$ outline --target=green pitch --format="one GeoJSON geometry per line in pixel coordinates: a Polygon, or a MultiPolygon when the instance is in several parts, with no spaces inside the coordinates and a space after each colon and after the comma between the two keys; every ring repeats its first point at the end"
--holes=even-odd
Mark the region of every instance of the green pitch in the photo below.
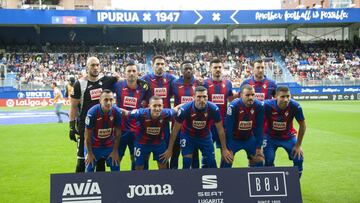
{"type": "MultiPolygon", "coordinates": [[[[328,102],[301,102],[306,119],[307,127],[303,145],[305,159],[303,175],[301,181],[301,189],[304,202],[360,202],[360,163],[359,159],[360,149],[360,101],[345,102],[328,102]]],[[[55,124],[21,125],[0,126],[0,138],[1,142],[0,153],[0,202],[49,202],[50,186],[50,173],[68,173],[74,171],[76,162],[76,144],[68,139],[68,124],[55,124]]],[[[278,150],[275,164],[279,166],[287,166],[291,165],[284,150],[278,150]]],[[[236,154],[235,167],[245,167],[247,163],[244,151],[236,154]]],[[[122,169],[130,169],[128,154],[123,160],[122,169]]],[[[155,169],[155,163],[152,163],[151,168],[155,169]]]]}

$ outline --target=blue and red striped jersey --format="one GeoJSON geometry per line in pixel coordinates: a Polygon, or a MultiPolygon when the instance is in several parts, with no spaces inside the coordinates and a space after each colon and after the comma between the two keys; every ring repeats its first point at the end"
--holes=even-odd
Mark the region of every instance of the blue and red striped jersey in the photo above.
{"type": "MultiPolygon", "coordinates": [[[[115,89],[117,106],[119,107],[130,111],[141,107],[143,101],[148,102],[146,99],[150,97],[147,95],[147,91],[145,91],[142,87],[138,86],[137,87],[136,89],[132,89],[128,87],[126,80],[118,82],[115,85],[115,89]]],[[[122,131],[127,131],[136,132],[136,122],[135,120],[129,121],[128,119],[124,118],[122,120],[122,125],[121,127],[122,131]]]]}
{"type": "Polygon", "coordinates": [[[206,87],[208,91],[208,100],[214,103],[219,107],[221,116],[224,123],[224,121],[227,107],[228,96],[233,96],[232,88],[232,84],[229,80],[215,81],[211,78],[204,80],[204,87],[206,87]]]}
{"type": "Polygon", "coordinates": [[[173,81],[172,86],[172,90],[174,97],[174,106],[176,106],[183,103],[187,103],[193,101],[193,97],[195,92],[195,87],[199,85],[199,82],[193,77],[190,83],[184,83],[184,78],[182,75],[180,78],[173,81]]]}
{"type": "Polygon", "coordinates": [[[243,102],[241,98],[239,98],[231,102],[227,110],[225,127],[227,142],[228,145],[233,139],[238,140],[248,140],[251,136],[255,136],[256,140],[256,146],[261,148],[263,137],[264,110],[263,104],[259,101],[255,100],[252,106],[247,107],[243,102]]]}
{"type": "Polygon", "coordinates": [[[92,147],[96,148],[105,147],[112,147],[114,143],[115,133],[115,128],[120,128],[122,119],[121,120],[122,115],[120,109],[114,105],[111,108],[108,113],[104,113],[102,109],[100,104],[98,104],[89,109],[87,116],[85,120],[85,127],[89,130],[91,130],[91,141],[92,147]]]}
{"type": "Polygon", "coordinates": [[[148,84],[150,84],[152,92],[152,94],[151,96],[155,95],[160,97],[163,98],[163,102],[164,108],[171,108],[170,103],[170,99],[172,96],[172,90],[171,85],[172,81],[176,79],[175,76],[174,76],[170,74],[164,73],[163,76],[156,76],[156,75],[152,73],[143,76],[142,79],[148,82],[148,84]]]}
{"type": "Polygon", "coordinates": [[[255,98],[261,101],[272,99],[277,87],[276,82],[270,79],[268,79],[265,75],[264,78],[262,81],[256,81],[253,75],[251,78],[247,79],[241,84],[240,88],[240,90],[243,85],[248,84],[254,87],[255,91],[255,98]]]}
{"type": "Polygon", "coordinates": [[[294,117],[298,122],[305,120],[301,106],[295,100],[291,99],[287,107],[283,110],[279,108],[275,99],[270,100],[266,100],[264,104],[265,118],[267,125],[266,133],[272,138],[280,139],[285,140],[289,139],[293,136],[292,129],[292,124],[294,117]]]}
{"type": "Polygon", "coordinates": [[[204,109],[197,109],[195,106],[195,100],[182,106],[179,110],[176,119],[177,122],[182,123],[181,133],[195,138],[210,138],[210,130],[211,126],[215,123],[222,122],[219,109],[214,103],[207,101],[206,105],[204,109]]]}
{"type": "Polygon", "coordinates": [[[164,108],[161,113],[161,114],[158,118],[154,119],[151,116],[151,110],[148,108],[142,108],[135,110],[131,111],[129,115],[129,119],[132,119],[137,120],[139,131],[136,133],[135,138],[135,142],[139,143],[140,144],[153,144],[151,145],[160,144],[165,139],[164,128],[164,124],[167,124],[175,115],[175,111],[172,109],[164,108]]]}

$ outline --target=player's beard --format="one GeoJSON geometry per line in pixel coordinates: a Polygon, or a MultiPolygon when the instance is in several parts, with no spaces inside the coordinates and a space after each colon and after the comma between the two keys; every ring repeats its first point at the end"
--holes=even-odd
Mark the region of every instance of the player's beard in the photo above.
{"type": "Polygon", "coordinates": [[[156,76],[162,76],[164,73],[164,69],[160,69],[160,68],[156,70],[155,73],[156,76]]]}

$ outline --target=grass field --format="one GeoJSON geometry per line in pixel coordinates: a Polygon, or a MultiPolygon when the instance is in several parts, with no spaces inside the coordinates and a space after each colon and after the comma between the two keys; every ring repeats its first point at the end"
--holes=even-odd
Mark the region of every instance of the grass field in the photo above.
{"type": "MultiPolygon", "coordinates": [[[[327,101],[325,102],[301,102],[307,123],[307,130],[303,143],[303,147],[305,159],[303,175],[301,181],[301,189],[304,202],[327,202],[360,202],[360,163],[359,159],[360,151],[360,101],[339,102],[327,101]]],[[[0,202],[49,202],[50,186],[50,173],[66,173],[73,172],[75,167],[76,144],[68,139],[68,124],[53,124],[23,125],[12,125],[0,126],[1,137],[0,160],[0,202]]],[[[287,166],[291,165],[284,150],[280,149],[277,155],[275,165],[280,166],[287,166]]],[[[235,167],[246,167],[245,153],[241,152],[236,155],[235,167]]],[[[126,156],[122,168],[127,169],[130,168],[128,159],[126,156]]],[[[155,164],[151,164],[151,168],[155,168],[155,164]]]]}

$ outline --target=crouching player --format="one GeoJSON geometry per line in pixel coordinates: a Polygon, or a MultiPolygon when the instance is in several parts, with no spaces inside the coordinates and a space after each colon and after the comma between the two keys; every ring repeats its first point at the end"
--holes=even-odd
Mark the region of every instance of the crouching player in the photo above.
{"type": "MultiPolygon", "coordinates": [[[[255,91],[253,87],[247,84],[242,87],[240,93],[241,98],[237,99],[232,102],[228,108],[226,118],[226,142],[230,151],[234,157],[236,153],[242,149],[246,151],[250,166],[263,166],[264,159],[263,155],[261,151],[261,147],[263,140],[264,107],[261,102],[255,99],[255,91]]],[[[221,164],[221,168],[228,168],[232,166],[232,163],[227,163],[222,159],[221,164]]]]}
{"type": "Polygon", "coordinates": [[[120,142],[121,130],[121,118],[122,114],[120,109],[114,105],[114,96],[112,91],[106,89],[101,92],[100,98],[100,103],[89,109],[85,122],[85,160],[86,172],[93,172],[96,165],[97,160],[101,158],[105,158],[108,166],[110,166],[111,171],[119,171],[119,164],[118,147],[120,142]]]}
{"type": "Polygon", "coordinates": [[[176,118],[176,121],[171,134],[168,148],[161,158],[166,161],[171,157],[175,140],[178,133],[181,128],[180,139],[180,146],[182,151],[183,161],[183,169],[189,169],[191,165],[192,161],[193,150],[196,148],[200,149],[205,160],[209,168],[216,168],[216,164],[214,150],[214,146],[211,137],[211,133],[210,131],[211,125],[215,124],[218,132],[222,150],[221,151],[223,159],[227,162],[232,162],[233,157],[227,148],[226,145],[224,130],[220,114],[219,109],[214,103],[208,101],[207,89],[202,86],[197,86],[195,89],[194,101],[188,103],[181,107],[176,118]]]}
{"type": "Polygon", "coordinates": [[[148,160],[151,153],[153,153],[154,159],[157,161],[159,169],[167,169],[168,163],[160,160],[160,155],[164,153],[167,147],[165,139],[165,132],[166,126],[169,122],[176,114],[178,109],[181,105],[178,106],[173,109],[163,108],[163,99],[158,96],[152,96],[149,101],[149,108],[142,108],[134,110],[130,112],[123,109],[122,110],[127,116],[129,120],[136,120],[137,122],[138,130],[135,136],[134,145],[135,170],[144,170],[144,165],[148,160]]]}
{"type": "Polygon", "coordinates": [[[275,99],[265,101],[264,105],[265,117],[267,124],[267,128],[263,146],[264,148],[265,162],[265,166],[274,166],[275,154],[278,147],[284,148],[288,154],[290,160],[292,160],[294,165],[298,167],[300,178],[302,173],[303,167],[303,152],[301,146],[303,138],[305,133],[306,127],[305,121],[302,109],[300,105],[294,100],[290,98],[290,91],[288,87],[284,86],[279,86],[276,91],[275,99]],[[296,119],[299,125],[298,135],[297,137],[291,133],[292,124],[294,118],[296,119]]]}

